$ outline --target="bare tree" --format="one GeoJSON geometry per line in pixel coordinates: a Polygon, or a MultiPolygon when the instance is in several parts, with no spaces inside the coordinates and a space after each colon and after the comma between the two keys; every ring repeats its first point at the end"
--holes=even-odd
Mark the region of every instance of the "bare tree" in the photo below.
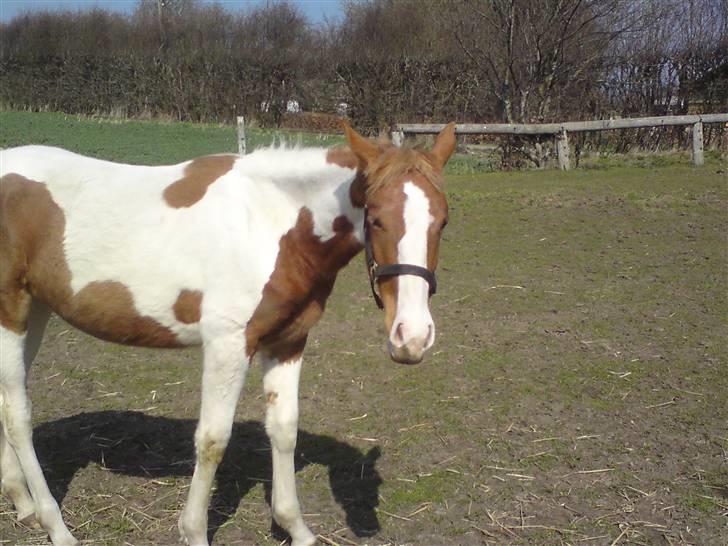
{"type": "Polygon", "coordinates": [[[443,15],[454,30],[455,39],[474,67],[483,78],[500,105],[500,115],[505,122],[539,121],[563,115],[569,100],[582,89],[591,88],[594,80],[599,78],[609,44],[621,35],[638,30],[643,23],[644,14],[635,11],[636,2],[625,0],[544,0],[537,2],[526,0],[457,0],[445,3],[451,8],[442,10],[443,15]]]}
{"type": "Polygon", "coordinates": [[[246,12],[229,12],[224,5],[192,0],[139,0],[137,9],[128,16],[102,10],[31,13],[0,24],[0,101],[5,107],[60,110],[75,113],[175,117],[179,119],[221,121],[243,114],[267,125],[282,123],[289,101],[296,101],[303,109],[334,113],[343,101],[355,124],[374,133],[397,122],[465,120],[473,122],[551,120],[617,115],[723,111],[728,107],[728,0],[353,0],[346,4],[343,20],[318,28],[308,22],[295,4],[277,1],[246,12]]]}
{"type": "Polygon", "coordinates": [[[329,46],[327,52],[339,83],[338,96],[349,105],[348,113],[360,128],[372,133],[385,129],[394,122],[403,119],[444,120],[458,110],[461,115],[471,115],[464,103],[476,85],[462,65],[461,52],[455,49],[448,30],[441,19],[432,16],[433,8],[437,8],[437,3],[430,0],[371,0],[347,3],[343,22],[329,33],[329,46]]]}

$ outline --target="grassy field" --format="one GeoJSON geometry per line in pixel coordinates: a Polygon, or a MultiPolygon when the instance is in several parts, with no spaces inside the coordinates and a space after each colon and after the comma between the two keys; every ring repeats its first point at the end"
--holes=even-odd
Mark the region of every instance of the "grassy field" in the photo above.
{"type": "MultiPolygon", "coordinates": [[[[234,126],[173,122],[166,123],[145,121],[100,119],[55,113],[0,112],[0,148],[31,144],[39,144],[64,147],[85,155],[116,161],[155,165],[181,162],[205,154],[237,152],[237,134],[234,126]]],[[[339,136],[298,133],[288,133],[268,129],[246,128],[247,145],[249,150],[283,142],[293,145],[327,146],[344,141],[339,136]]]]}
{"type": "MultiPolygon", "coordinates": [[[[693,168],[679,156],[665,166],[615,167],[587,170],[449,175],[447,183],[452,217],[443,243],[438,295],[431,302],[439,337],[430,357],[419,367],[398,366],[385,357],[383,320],[370,297],[363,263],[357,260],[341,275],[324,318],[310,336],[303,373],[297,480],[307,523],[330,544],[391,545],[570,544],[726,544],[728,532],[728,174],[714,156],[705,168],[693,168]]],[[[67,522],[84,544],[176,544],[176,521],[187,491],[193,464],[192,438],[199,401],[199,354],[197,350],[157,351],[122,347],[95,341],[54,318],[30,379],[37,449],[52,489],[61,502],[67,522]]],[[[169,162],[235,147],[234,131],[225,127],[77,120],[63,115],[0,114],[0,146],[40,141],[122,161],[169,162]]],[[[264,409],[259,368],[252,369],[239,407],[233,437],[220,470],[210,518],[215,543],[272,546],[281,541],[269,518],[270,455],[261,422],[264,409]]],[[[7,499],[0,499],[0,544],[42,544],[44,534],[16,526],[7,499]]]]}

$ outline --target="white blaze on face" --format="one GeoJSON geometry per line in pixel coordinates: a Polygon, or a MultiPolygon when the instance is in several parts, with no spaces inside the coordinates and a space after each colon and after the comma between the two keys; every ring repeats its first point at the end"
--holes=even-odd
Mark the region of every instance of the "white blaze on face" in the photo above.
{"type": "MultiPolygon", "coordinates": [[[[429,309],[429,286],[426,280],[421,277],[412,275],[401,275],[396,278],[398,282],[396,314],[390,334],[390,351],[407,353],[415,359],[421,358],[423,352],[434,343],[434,326],[429,309]]],[[[398,244],[398,263],[427,267],[428,237],[428,230],[434,219],[430,213],[430,203],[424,191],[410,181],[404,184],[405,201],[403,213],[405,232],[398,244]]]]}

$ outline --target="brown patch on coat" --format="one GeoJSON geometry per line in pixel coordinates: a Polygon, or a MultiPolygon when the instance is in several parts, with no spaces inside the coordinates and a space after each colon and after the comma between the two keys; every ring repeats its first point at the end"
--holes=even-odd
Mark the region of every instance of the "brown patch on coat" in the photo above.
{"type": "Polygon", "coordinates": [[[173,332],[150,317],[139,315],[135,308],[132,294],[124,284],[112,281],[90,282],[63,306],[59,313],[70,323],[83,331],[101,339],[129,345],[151,347],[176,347],[181,345],[173,332]]]}
{"type": "Polygon", "coordinates": [[[248,357],[260,350],[270,357],[282,362],[289,362],[299,358],[304,348],[309,330],[319,319],[322,314],[339,270],[344,267],[363,247],[353,234],[353,226],[347,218],[342,216],[335,219],[333,223],[334,236],[323,242],[314,233],[314,223],[311,211],[305,207],[300,210],[296,225],[281,238],[275,268],[263,290],[263,297],[248,323],[245,331],[248,357]]]}
{"type": "Polygon", "coordinates": [[[192,206],[204,197],[209,186],[232,169],[237,156],[233,155],[214,155],[198,158],[192,161],[185,167],[184,176],[165,188],[163,196],[168,205],[174,208],[184,208],[192,206]]]}
{"type": "Polygon", "coordinates": [[[180,345],[174,333],[150,317],[141,316],[136,311],[130,291],[122,283],[107,281],[90,283],[75,295],[71,288],[71,274],[65,259],[64,247],[65,215],[53,200],[45,184],[31,180],[17,174],[7,174],[0,180],[0,262],[8,265],[0,270],[0,320],[4,326],[19,332],[25,331],[31,297],[43,302],[68,322],[82,330],[99,338],[120,343],[154,347],[174,347],[180,345]]]}
{"type": "MultiPolygon", "coordinates": [[[[370,242],[375,260],[379,265],[383,265],[399,263],[398,250],[398,245],[404,234],[405,228],[403,214],[405,197],[402,184],[390,184],[382,186],[368,197],[368,213],[367,217],[370,242]],[[378,228],[376,224],[380,224],[383,228],[378,228]]],[[[398,276],[380,278],[377,282],[380,296],[384,307],[386,332],[391,331],[396,312],[398,292],[398,276]]]]}
{"type": "Polygon", "coordinates": [[[27,262],[25,255],[15,243],[19,236],[14,219],[23,214],[23,202],[19,193],[18,189],[26,179],[15,174],[7,174],[0,179],[0,265],[0,325],[16,333],[21,334],[27,329],[27,318],[30,308],[31,298],[26,289],[27,279],[26,280],[27,262]]]}
{"type": "Polygon", "coordinates": [[[276,401],[278,397],[279,396],[277,392],[268,392],[266,396],[266,404],[271,405],[275,404],[276,401]]]}
{"type": "Polygon", "coordinates": [[[202,292],[184,289],[179,292],[178,297],[173,306],[175,318],[180,322],[187,324],[199,323],[201,316],[201,305],[203,296],[202,292]]]}

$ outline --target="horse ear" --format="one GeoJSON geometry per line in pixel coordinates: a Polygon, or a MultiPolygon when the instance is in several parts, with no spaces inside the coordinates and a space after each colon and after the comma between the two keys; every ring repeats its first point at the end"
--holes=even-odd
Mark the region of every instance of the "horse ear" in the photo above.
{"type": "Polygon", "coordinates": [[[450,122],[438,135],[430,152],[435,160],[437,168],[443,169],[456,147],[456,138],[455,134],[456,126],[455,122],[450,122]]]}
{"type": "Polygon", "coordinates": [[[362,136],[350,127],[348,123],[344,122],[344,128],[347,140],[352,152],[356,155],[360,162],[363,168],[379,156],[380,152],[379,147],[368,139],[362,136]]]}

